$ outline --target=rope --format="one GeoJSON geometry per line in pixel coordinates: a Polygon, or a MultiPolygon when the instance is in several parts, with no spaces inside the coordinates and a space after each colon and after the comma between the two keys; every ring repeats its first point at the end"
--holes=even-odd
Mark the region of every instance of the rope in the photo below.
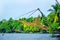
{"type": "Polygon", "coordinates": [[[29,17],[34,13],[38,10],[36,10],[27,17],[29,17]]]}
{"type": "Polygon", "coordinates": [[[31,13],[28,17],[29,17],[38,10],[42,15],[43,16],[44,16],[42,11],[38,8],[36,9],[31,11],[20,16],[18,17],[23,17],[23,16],[28,14],[31,13]]]}
{"type": "Polygon", "coordinates": [[[20,16],[21,17],[32,12],[34,13],[36,10],[37,9],[33,10],[20,16]]]}

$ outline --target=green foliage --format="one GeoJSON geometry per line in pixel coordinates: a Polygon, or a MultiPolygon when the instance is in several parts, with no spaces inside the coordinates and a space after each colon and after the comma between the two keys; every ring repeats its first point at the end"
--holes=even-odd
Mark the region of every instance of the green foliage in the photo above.
{"type": "Polygon", "coordinates": [[[54,9],[49,9],[48,11],[58,12],[56,11],[60,10],[60,6],[57,2],[54,6],[53,4],[52,7],[54,9]]]}
{"type": "Polygon", "coordinates": [[[48,26],[48,24],[47,17],[41,17],[41,24],[47,26],[48,26]]]}
{"type": "Polygon", "coordinates": [[[35,32],[39,32],[40,30],[38,27],[34,26],[25,26],[24,28],[24,32],[29,32],[30,34],[30,32],[34,33],[35,32]]]}
{"type": "Polygon", "coordinates": [[[57,29],[59,27],[60,21],[59,23],[60,19],[59,21],[60,17],[59,18],[60,11],[60,5],[58,3],[54,5],[52,5],[53,9],[49,9],[52,10],[50,14],[48,15],[48,19],[47,19],[49,23],[50,28],[49,33],[57,33],[58,32],[57,29]]]}
{"type": "Polygon", "coordinates": [[[21,18],[18,20],[26,20],[26,18],[21,18]]]}
{"type": "MultiPolygon", "coordinates": [[[[20,32],[18,33],[22,32],[29,33],[33,33],[37,32],[44,33],[47,31],[50,33],[59,33],[60,31],[60,29],[57,28],[60,27],[60,5],[58,3],[54,5],[52,5],[53,9],[49,9],[50,13],[47,17],[43,16],[41,17],[39,22],[37,22],[37,23],[42,25],[43,27],[43,25],[48,27],[49,28],[50,26],[50,29],[48,30],[39,29],[37,26],[29,25],[30,26],[23,24],[23,23],[18,21],[18,20],[15,20],[11,18],[8,20],[2,19],[4,20],[0,21],[0,33],[11,33],[20,32]]],[[[31,17],[29,18],[20,18],[19,20],[22,21],[20,20],[25,21],[26,21],[31,23],[36,20],[34,19],[36,18],[31,17]]],[[[37,19],[38,19],[38,18],[37,17],[37,19]]]]}
{"type": "Polygon", "coordinates": [[[35,19],[32,17],[29,18],[25,21],[29,22],[33,22],[35,19]]]}
{"type": "Polygon", "coordinates": [[[0,30],[3,34],[3,30],[2,30],[3,28],[6,33],[11,31],[12,30],[8,27],[8,23],[7,22],[3,22],[0,26],[0,30]]]}
{"type": "Polygon", "coordinates": [[[51,28],[54,28],[52,29],[57,28],[58,28],[59,24],[58,26],[58,23],[51,23],[51,28]]]}

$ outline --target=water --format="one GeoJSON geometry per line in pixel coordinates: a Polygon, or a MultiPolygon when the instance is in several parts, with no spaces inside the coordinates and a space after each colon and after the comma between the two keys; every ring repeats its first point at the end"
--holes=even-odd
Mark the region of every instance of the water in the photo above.
{"type": "Polygon", "coordinates": [[[28,34],[16,33],[12,33],[8,34],[3,34],[5,35],[0,34],[0,40],[57,40],[56,36],[55,38],[50,37],[53,35],[51,34],[28,34]]]}

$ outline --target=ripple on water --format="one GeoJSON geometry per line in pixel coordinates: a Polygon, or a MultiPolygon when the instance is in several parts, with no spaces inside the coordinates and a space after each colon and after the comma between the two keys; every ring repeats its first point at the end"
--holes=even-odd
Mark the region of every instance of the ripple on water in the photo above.
{"type": "Polygon", "coordinates": [[[0,40],[58,40],[56,38],[52,38],[51,35],[53,34],[22,34],[16,33],[18,34],[15,33],[11,34],[13,33],[9,34],[4,34],[3,37],[1,33],[0,36],[0,40]]]}

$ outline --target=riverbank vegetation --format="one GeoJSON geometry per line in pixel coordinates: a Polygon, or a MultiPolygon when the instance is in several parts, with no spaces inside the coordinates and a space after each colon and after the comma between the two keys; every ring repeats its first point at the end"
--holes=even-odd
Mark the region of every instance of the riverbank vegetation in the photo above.
{"type": "Polygon", "coordinates": [[[13,20],[15,19],[11,18],[8,20],[4,19],[0,21],[0,33],[60,33],[60,4],[56,3],[57,4],[53,5],[52,6],[53,9],[49,9],[48,11],[50,11],[50,12],[47,17],[43,16],[41,16],[39,17],[40,16],[36,17],[24,18],[20,18],[17,20],[13,20]],[[38,26],[34,26],[35,25],[37,24],[38,25],[38,26]],[[43,25],[39,27],[37,27],[40,25],[43,25]],[[44,26],[44,27],[43,28],[43,26],[44,26]],[[45,28],[45,29],[44,30],[44,28],[45,28]],[[47,30],[47,28],[48,28],[48,29],[47,30]],[[36,23],[36,24],[35,24],[35,23],[36,23]]]}

